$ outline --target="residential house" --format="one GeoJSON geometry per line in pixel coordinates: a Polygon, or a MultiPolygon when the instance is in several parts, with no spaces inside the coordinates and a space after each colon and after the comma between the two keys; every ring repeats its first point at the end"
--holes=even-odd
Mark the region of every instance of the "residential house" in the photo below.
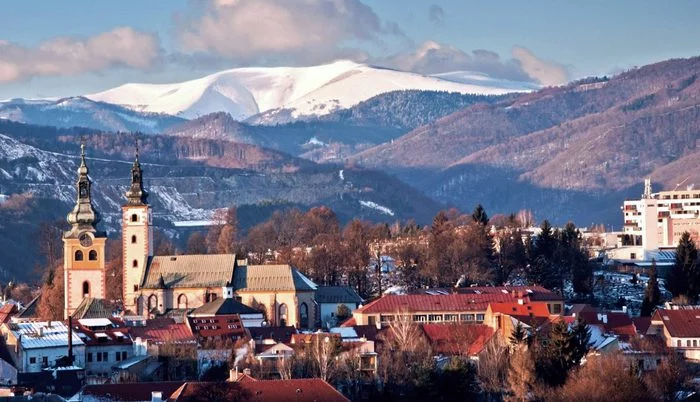
{"type": "Polygon", "coordinates": [[[225,296],[195,309],[187,315],[187,323],[191,331],[200,339],[225,339],[236,340],[246,335],[245,330],[246,327],[261,327],[264,320],[264,316],[261,312],[243,304],[232,298],[232,292],[230,289],[224,292],[225,296]]]}
{"type": "Polygon", "coordinates": [[[65,362],[70,353],[73,357],[72,366],[85,367],[85,344],[75,332],[70,331],[69,327],[58,321],[48,322],[33,322],[7,323],[0,325],[0,331],[4,338],[5,343],[13,364],[17,369],[19,373],[37,373],[45,369],[58,366],[65,362]]]}
{"type": "Polygon", "coordinates": [[[652,317],[650,326],[646,333],[649,335],[656,335],[662,338],[666,346],[683,354],[687,360],[700,360],[700,307],[692,306],[696,308],[658,309],[652,317]]]}
{"type": "Polygon", "coordinates": [[[484,349],[495,333],[494,329],[487,325],[481,324],[472,324],[457,323],[449,325],[439,324],[422,324],[420,327],[434,354],[446,356],[464,356],[476,358],[484,349]]]}
{"type": "Polygon", "coordinates": [[[353,289],[347,286],[320,286],[316,289],[315,296],[315,300],[319,307],[321,327],[328,328],[335,326],[338,321],[337,313],[339,306],[344,305],[351,312],[359,307],[363,300],[353,289]]]}
{"type": "Polygon", "coordinates": [[[561,316],[556,314],[551,314],[546,302],[532,302],[526,299],[519,299],[515,302],[498,302],[490,303],[485,314],[484,324],[490,327],[505,339],[509,338],[519,323],[523,328],[535,330],[561,316]]]}
{"type": "Polygon", "coordinates": [[[114,366],[131,358],[134,354],[132,341],[129,335],[129,328],[117,319],[97,318],[86,318],[73,321],[73,330],[85,344],[85,368],[87,377],[100,377],[106,379],[112,375],[114,366]]]}

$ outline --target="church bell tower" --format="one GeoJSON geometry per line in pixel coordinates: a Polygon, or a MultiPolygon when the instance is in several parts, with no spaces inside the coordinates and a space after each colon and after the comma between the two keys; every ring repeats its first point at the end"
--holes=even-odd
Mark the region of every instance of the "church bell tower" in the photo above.
{"type": "Polygon", "coordinates": [[[126,195],[127,203],[122,206],[122,231],[123,253],[123,298],[125,310],[139,314],[139,303],[140,287],[149,257],[153,255],[152,211],[147,202],[148,193],[143,189],[143,179],[141,166],[139,161],[138,146],[136,156],[131,169],[131,183],[126,195]]]}
{"type": "Polygon", "coordinates": [[[91,193],[91,184],[85,159],[85,146],[81,143],[81,162],[78,170],[77,193],[77,200],[74,208],[66,217],[71,229],[63,234],[64,252],[64,318],[67,319],[75,310],[85,297],[105,298],[105,253],[106,233],[97,231],[96,225],[99,221],[99,215],[92,204],[91,193]]]}

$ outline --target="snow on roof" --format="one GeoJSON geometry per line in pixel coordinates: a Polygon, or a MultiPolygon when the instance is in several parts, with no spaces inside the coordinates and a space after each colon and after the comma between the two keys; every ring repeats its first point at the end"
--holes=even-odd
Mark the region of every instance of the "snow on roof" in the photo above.
{"type": "Polygon", "coordinates": [[[98,338],[109,338],[109,336],[107,334],[103,333],[97,333],[94,335],[98,338]]]}
{"type": "Polygon", "coordinates": [[[125,337],[124,333],[123,333],[119,331],[115,331],[113,334],[118,337],[125,337]]]}
{"type": "Polygon", "coordinates": [[[343,338],[358,338],[358,335],[354,328],[350,327],[337,327],[335,328],[331,328],[330,331],[331,333],[338,334],[343,338]]]}
{"type": "Polygon", "coordinates": [[[105,318],[84,318],[86,319],[82,319],[78,320],[79,323],[84,326],[89,327],[111,327],[112,323],[109,319],[105,318]]]}
{"type": "MultiPolygon", "coordinates": [[[[68,346],[68,327],[61,322],[22,322],[20,323],[13,323],[9,325],[10,330],[16,338],[21,339],[20,343],[24,349],[32,349],[68,346]]],[[[85,344],[75,332],[72,335],[72,344],[75,346],[85,344]]]]}

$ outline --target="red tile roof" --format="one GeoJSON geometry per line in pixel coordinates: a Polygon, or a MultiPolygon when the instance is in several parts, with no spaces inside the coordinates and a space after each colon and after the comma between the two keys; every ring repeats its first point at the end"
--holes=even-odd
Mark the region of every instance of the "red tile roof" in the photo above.
{"type": "Polygon", "coordinates": [[[121,384],[109,384],[87,385],[83,388],[82,394],[86,396],[91,396],[97,399],[120,401],[151,401],[152,392],[161,392],[164,399],[170,395],[183,385],[184,381],[176,382],[152,382],[121,384]]]}
{"type": "Polygon", "coordinates": [[[487,293],[483,294],[464,294],[430,295],[423,294],[417,295],[386,295],[358,309],[358,312],[366,314],[389,313],[394,313],[398,311],[415,312],[438,312],[485,311],[490,302],[510,302],[514,300],[510,294],[496,293],[487,293]]]}
{"type": "Polygon", "coordinates": [[[245,336],[245,330],[238,314],[233,314],[229,315],[221,315],[202,317],[203,316],[193,317],[187,317],[191,331],[202,338],[237,338],[245,336]]]}
{"type": "Polygon", "coordinates": [[[112,326],[107,328],[94,330],[80,323],[78,319],[73,319],[72,323],[74,331],[79,334],[82,333],[84,336],[79,335],[82,341],[88,346],[101,345],[119,345],[123,344],[128,345],[132,345],[132,340],[129,336],[130,328],[125,325],[122,321],[113,318],[108,320],[112,323],[112,326]],[[106,335],[105,341],[99,341],[97,333],[106,335]]]}
{"type": "Polygon", "coordinates": [[[651,317],[633,317],[632,320],[635,326],[637,333],[642,334],[646,334],[647,331],[651,324],[651,317]]]}
{"type": "Polygon", "coordinates": [[[135,326],[131,328],[131,334],[134,339],[138,337],[157,343],[170,342],[185,342],[196,341],[194,336],[185,323],[177,323],[171,318],[156,318],[147,320],[145,326],[135,326]]]}
{"type": "Polygon", "coordinates": [[[583,312],[578,315],[591,325],[597,325],[603,327],[605,331],[619,336],[624,340],[626,340],[637,335],[637,331],[631,318],[627,314],[618,312],[597,313],[591,312],[583,312]]]}
{"type": "Polygon", "coordinates": [[[682,309],[676,310],[658,309],[654,315],[652,321],[661,321],[672,337],[696,338],[700,337],[700,309],[682,309]]]}
{"type": "Polygon", "coordinates": [[[493,329],[487,325],[473,324],[422,324],[421,328],[426,336],[431,345],[433,352],[445,355],[456,355],[461,354],[466,351],[469,356],[477,355],[482,351],[486,343],[490,340],[494,333],[493,329]]]}
{"type": "Polygon", "coordinates": [[[356,321],[354,317],[352,317],[345,321],[339,326],[342,327],[353,327],[357,325],[356,321]]]}
{"type": "Polygon", "coordinates": [[[533,301],[563,301],[563,297],[560,295],[540,286],[507,286],[489,287],[484,286],[480,287],[455,288],[456,293],[465,294],[474,294],[478,293],[485,294],[506,294],[505,292],[509,293],[513,299],[526,297],[533,301]]]}
{"type": "Polygon", "coordinates": [[[171,395],[170,401],[191,401],[196,396],[206,395],[208,387],[223,387],[230,393],[230,397],[238,396],[247,401],[255,402],[272,401],[281,401],[314,402],[318,401],[331,402],[349,402],[349,400],[336,390],[329,383],[317,378],[312,379],[264,380],[227,383],[198,383],[194,382],[186,383],[171,395]]]}
{"type": "Polygon", "coordinates": [[[547,304],[542,302],[533,302],[520,304],[513,301],[505,303],[491,303],[490,305],[492,313],[499,313],[509,315],[516,317],[518,316],[533,317],[549,317],[550,313],[547,304]]]}
{"type": "Polygon", "coordinates": [[[19,310],[16,304],[12,303],[5,303],[0,309],[0,324],[9,322],[10,320],[19,310]]]}

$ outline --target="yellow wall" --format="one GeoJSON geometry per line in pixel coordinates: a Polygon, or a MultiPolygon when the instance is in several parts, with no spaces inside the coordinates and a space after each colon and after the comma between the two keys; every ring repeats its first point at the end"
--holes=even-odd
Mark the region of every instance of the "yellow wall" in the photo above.
{"type": "Polygon", "coordinates": [[[88,281],[89,287],[89,292],[87,296],[95,298],[106,298],[105,271],[105,250],[106,238],[93,238],[92,245],[88,247],[83,247],[77,238],[64,239],[64,284],[65,288],[64,313],[64,318],[66,318],[74,312],[86,295],[83,294],[83,283],[88,281]],[[89,260],[89,253],[92,249],[97,252],[97,259],[93,261],[89,260]],[[83,257],[82,261],[75,261],[75,253],[79,250],[83,253],[83,257]]]}

